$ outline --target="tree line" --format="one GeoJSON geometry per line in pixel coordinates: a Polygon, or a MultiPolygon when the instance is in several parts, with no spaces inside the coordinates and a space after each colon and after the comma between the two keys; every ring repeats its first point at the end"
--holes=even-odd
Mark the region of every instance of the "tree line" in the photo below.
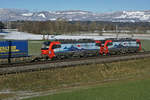
{"type": "MultiPolygon", "coordinates": [[[[55,21],[16,21],[4,23],[5,25],[5,27],[15,29],[13,28],[17,28],[20,31],[25,32],[37,34],[55,34],[53,35],[60,34],[68,34],[82,32],[97,32],[101,33],[103,31],[109,31],[107,30],[115,31],[117,27],[118,30],[128,30],[130,31],[135,30],[139,32],[140,31],[150,30],[150,23],[148,22],[140,22],[132,23],[128,22],[124,23],[120,22],[112,22],[94,21],[68,21],[60,19],[59,19],[55,21]]],[[[0,26],[1,28],[1,23],[0,26]]]]}
{"type": "Polygon", "coordinates": [[[12,23],[13,27],[15,26],[20,31],[32,33],[39,34],[65,34],[83,32],[93,32],[97,31],[101,32],[103,29],[105,25],[105,30],[114,30],[115,28],[115,26],[111,24],[104,25],[96,22],[88,22],[72,21],[73,22],[62,20],[58,20],[56,21],[32,21],[14,22],[12,23]]]}

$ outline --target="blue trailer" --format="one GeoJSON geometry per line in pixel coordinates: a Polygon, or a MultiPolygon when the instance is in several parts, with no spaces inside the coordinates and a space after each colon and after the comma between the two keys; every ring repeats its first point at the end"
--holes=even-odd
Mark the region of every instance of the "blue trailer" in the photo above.
{"type": "Polygon", "coordinates": [[[12,58],[23,57],[27,57],[28,55],[28,41],[26,40],[12,40],[8,41],[0,41],[0,57],[1,59],[12,58]]]}

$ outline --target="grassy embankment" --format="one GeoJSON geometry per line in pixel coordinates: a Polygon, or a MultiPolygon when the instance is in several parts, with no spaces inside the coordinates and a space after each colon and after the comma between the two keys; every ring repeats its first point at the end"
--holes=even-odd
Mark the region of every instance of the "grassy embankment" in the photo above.
{"type": "Polygon", "coordinates": [[[141,40],[142,46],[143,49],[147,51],[150,51],[150,40],[141,40]]]}
{"type": "Polygon", "coordinates": [[[29,55],[32,55],[36,56],[40,55],[41,51],[40,50],[42,46],[43,41],[28,41],[28,47],[29,55]]]}
{"type": "MultiPolygon", "coordinates": [[[[71,87],[81,86],[85,86],[91,84],[100,84],[106,81],[117,80],[121,80],[134,79],[138,77],[145,77],[150,76],[150,66],[149,68],[150,62],[150,58],[146,58],[148,59],[133,60],[129,61],[116,62],[107,64],[97,64],[80,66],[76,67],[62,68],[48,70],[36,72],[18,73],[17,73],[13,75],[1,75],[0,78],[0,91],[6,90],[13,91],[34,91],[32,92],[39,91],[46,91],[55,89],[59,89],[71,87]]],[[[2,98],[2,94],[1,93],[0,98],[2,98]]]]}
{"type": "Polygon", "coordinates": [[[46,96],[36,97],[28,99],[23,99],[26,100],[149,100],[150,98],[150,79],[143,79],[145,80],[128,81],[115,82],[101,85],[97,85],[93,87],[89,87],[85,89],[80,89],[71,91],[55,93],[56,94],[46,96]]]}

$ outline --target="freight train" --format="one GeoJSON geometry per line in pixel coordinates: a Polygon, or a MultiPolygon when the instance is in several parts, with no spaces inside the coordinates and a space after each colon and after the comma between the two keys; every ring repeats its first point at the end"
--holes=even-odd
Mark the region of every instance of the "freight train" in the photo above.
{"type": "Polygon", "coordinates": [[[44,58],[48,59],[49,58],[51,59],[56,58],[60,59],[64,58],[79,57],[96,56],[101,55],[118,54],[124,54],[129,53],[140,52],[141,50],[142,49],[140,40],[136,39],[126,38],[109,38],[111,39],[99,40],[92,40],[88,39],[76,40],[61,40],[45,41],[42,46],[41,50],[41,54],[44,58]]]}

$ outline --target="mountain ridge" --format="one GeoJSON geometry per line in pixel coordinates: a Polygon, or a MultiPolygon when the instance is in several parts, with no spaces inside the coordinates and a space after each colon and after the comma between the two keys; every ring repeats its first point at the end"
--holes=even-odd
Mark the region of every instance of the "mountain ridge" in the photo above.
{"type": "Polygon", "coordinates": [[[59,19],[64,19],[68,21],[103,21],[120,22],[150,22],[150,10],[132,11],[120,11],[112,12],[100,13],[96,13],[88,11],[76,10],[58,11],[33,11],[18,9],[14,9],[0,8],[0,21],[15,21],[19,20],[30,21],[44,21],[51,20],[53,21],[59,19]]]}

